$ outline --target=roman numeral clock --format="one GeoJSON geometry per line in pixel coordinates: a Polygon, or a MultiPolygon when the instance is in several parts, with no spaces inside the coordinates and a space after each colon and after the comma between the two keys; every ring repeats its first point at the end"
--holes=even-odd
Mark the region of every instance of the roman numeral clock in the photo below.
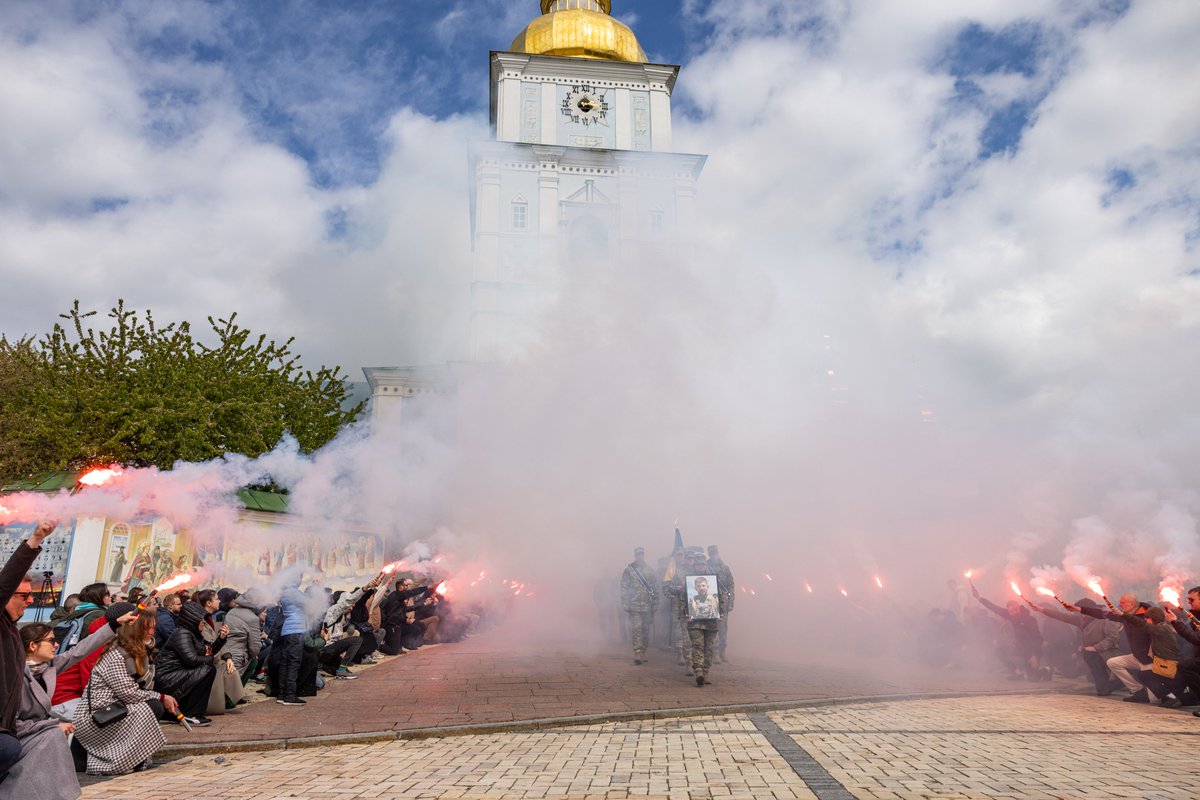
{"type": "Polygon", "coordinates": [[[586,84],[572,85],[566,96],[562,101],[561,110],[564,123],[569,124],[581,125],[587,127],[594,124],[607,126],[609,106],[605,99],[605,92],[586,84]]]}

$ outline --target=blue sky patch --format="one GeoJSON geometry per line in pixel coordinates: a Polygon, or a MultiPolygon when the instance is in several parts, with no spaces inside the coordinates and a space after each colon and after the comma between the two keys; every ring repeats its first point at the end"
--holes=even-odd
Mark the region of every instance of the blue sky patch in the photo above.
{"type": "Polygon", "coordinates": [[[1031,78],[1037,73],[1042,54],[1042,27],[1032,22],[1019,22],[998,30],[991,30],[976,22],[970,22],[961,29],[939,61],[939,66],[955,77],[963,77],[1001,73],[1015,73],[1031,78]]]}

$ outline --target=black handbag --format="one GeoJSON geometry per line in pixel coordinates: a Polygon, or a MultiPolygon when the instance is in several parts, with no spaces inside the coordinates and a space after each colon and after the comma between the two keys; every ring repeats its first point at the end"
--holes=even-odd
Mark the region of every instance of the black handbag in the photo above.
{"type": "Polygon", "coordinates": [[[90,681],[87,690],[89,712],[93,722],[98,728],[103,728],[113,723],[124,719],[128,714],[128,707],[117,698],[111,703],[99,709],[93,709],[91,699],[91,686],[90,681]]]}

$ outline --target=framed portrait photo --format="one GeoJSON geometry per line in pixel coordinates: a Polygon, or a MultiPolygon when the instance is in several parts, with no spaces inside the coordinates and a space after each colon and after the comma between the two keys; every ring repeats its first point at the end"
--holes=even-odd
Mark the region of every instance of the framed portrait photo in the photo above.
{"type": "Polygon", "coordinates": [[[686,584],[688,615],[688,620],[715,620],[720,618],[717,579],[715,575],[698,575],[685,577],[686,584]]]}

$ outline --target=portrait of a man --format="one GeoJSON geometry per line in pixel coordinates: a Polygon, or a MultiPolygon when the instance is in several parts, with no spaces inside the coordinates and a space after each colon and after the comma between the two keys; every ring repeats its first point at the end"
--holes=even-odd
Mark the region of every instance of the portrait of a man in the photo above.
{"type": "Polygon", "coordinates": [[[690,619],[719,619],[720,615],[717,594],[717,579],[715,575],[688,576],[686,581],[688,608],[688,615],[690,619]]]}

